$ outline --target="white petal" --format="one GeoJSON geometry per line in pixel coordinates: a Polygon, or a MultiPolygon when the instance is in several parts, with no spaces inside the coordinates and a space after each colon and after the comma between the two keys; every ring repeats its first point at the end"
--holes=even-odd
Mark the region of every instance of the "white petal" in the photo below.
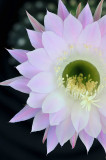
{"type": "Polygon", "coordinates": [[[93,18],[92,13],[90,9],[88,2],[87,4],[81,12],[78,17],[79,20],[82,24],[84,29],[88,24],[94,23],[93,22],[93,18]]]}
{"type": "Polygon", "coordinates": [[[30,107],[35,108],[41,108],[42,106],[42,104],[47,95],[48,94],[41,94],[33,92],[31,92],[29,97],[27,101],[27,103],[30,107]]]}
{"type": "Polygon", "coordinates": [[[34,119],[32,127],[32,132],[34,132],[42,130],[48,127],[49,125],[49,115],[48,114],[44,114],[40,111],[36,116],[34,119]]]}
{"type": "Polygon", "coordinates": [[[76,102],[78,103],[74,103],[71,110],[71,116],[73,125],[77,133],[78,132],[79,132],[86,127],[87,124],[89,119],[89,113],[85,108],[81,108],[81,107],[80,103],[76,102]]]}
{"type": "Polygon", "coordinates": [[[56,127],[50,127],[48,131],[47,140],[47,154],[51,152],[53,150],[55,150],[53,149],[57,146],[58,142],[56,134],[56,127]]]}
{"type": "Polygon", "coordinates": [[[71,116],[69,117],[58,125],[56,128],[56,133],[59,143],[60,141],[61,146],[65,145],[63,144],[65,143],[74,135],[75,131],[75,130],[72,123],[71,118],[71,116]]]}
{"type": "Polygon", "coordinates": [[[28,30],[27,28],[27,32],[31,43],[34,48],[43,48],[42,41],[42,33],[41,32],[37,32],[32,30],[28,30]]]}
{"type": "Polygon", "coordinates": [[[41,71],[47,71],[51,69],[52,63],[48,55],[44,49],[42,47],[41,49],[37,49],[28,53],[27,56],[28,54],[28,59],[31,64],[36,68],[41,71]]]}
{"type": "Polygon", "coordinates": [[[30,79],[36,75],[36,74],[40,72],[41,71],[31,65],[28,61],[25,62],[17,66],[16,68],[20,73],[21,74],[25,77],[30,79]]]}
{"type": "Polygon", "coordinates": [[[89,151],[93,143],[94,139],[94,138],[90,136],[89,136],[84,130],[80,132],[79,135],[79,136],[81,140],[84,144],[87,150],[87,153],[89,151]]]}
{"type": "Polygon", "coordinates": [[[45,26],[45,30],[48,31],[52,31],[59,35],[60,36],[62,36],[63,32],[63,22],[61,18],[57,15],[48,11],[47,10],[47,15],[46,15],[44,20],[45,26]]]}
{"type": "Polygon", "coordinates": [[[42,38],[43,44],[45,49],[52,60],[54,60],[59,57],[63,55],[65,51],[66,53],[67,49],[67,45],[65,41],[60,37],[54,33],[49,31],[45,32],[44,31],[42,38]]]}
{"type": "Polygon", "coordinates": [[[59,111],[55,113],[51,113],[49,116],[50,122],[51,127],[53,125],[59,125],[59,123],[68,117],[70,112],[69,111],[68,107],[66,106],[64,107],[59,111]]]}
{"type": "Polygon", "coordinates": [[[99,113],[98,113],[97,109],[93,106],[92,106],[89,117],[89,121],[85,129],[86,133],[90,135],[89,136],[96,138],[97,138],[97,137],[99,134],[101,130],[101,126],[99,113]]]}
{"type": "Polygon", "coordinates": [[[99,47],[101,40],[101,35],[98,23],[96,22],[94,23],[93,23],[87,26],[82,32],[78,40],[78,42],[82,44],[86,44],[94,47],[99,47]]]}
{"type": "Polygon", "coordinates": [[[65,20],[64,23],[64,37],[66,41],[70,44],[75,43],[76,40],[81,32],[82,28],[82,24],[73,16],[70,14],[69,15],[65,20]]]}
{"type": "Polygon", "coordinates": [[[28,86],[32,91],[39,93],[48,93],[54,90],[55,90],[56,86],[56,83],[55,78],[53,74],[49,72],[41,72],[35,76],[29,81],[28,86]]]}
{"type": "Polygon", "coordinates": [[[66,102],[64,96],[60,91],[57,90],[48,95],[46,99],[44,101],[42,105],[42,109],[44,113],[53,113],[58,111],[64,107],[66,106],[66,102]]]}

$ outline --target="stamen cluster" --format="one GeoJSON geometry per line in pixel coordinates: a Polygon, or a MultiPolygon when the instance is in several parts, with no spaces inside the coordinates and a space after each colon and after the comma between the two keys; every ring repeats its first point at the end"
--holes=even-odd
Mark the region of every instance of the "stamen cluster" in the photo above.
{"type": "Polygon", "coordinates": [[[88,76],[89,77],[83,77],[85,76],[81,73],[77,76],[78,75],[71,76],[73,77],[68,77],[68,75],[66,75],[67,77],[66,88],[74,98],[79,99],[83,98],[82,97],[82,95],[86,95],[87,94],[85,93],[89,93],[87,95],[89,96],[90,96],[94,95],[95,91],[96,93],[97,87],[98,82],[96,81],[97,82],[93,81],[90,77],[90,73],[88,76]]]}

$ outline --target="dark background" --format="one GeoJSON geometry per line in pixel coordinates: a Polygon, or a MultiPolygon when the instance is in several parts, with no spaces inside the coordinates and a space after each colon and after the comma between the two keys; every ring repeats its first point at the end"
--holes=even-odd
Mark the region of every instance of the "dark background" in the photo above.
{"type": "MultiPolygon", "coordinates": [[[[90,150],[88,156],[84,146],[80,140],[78,139],[76,147],[72,150],[69,142],[66,143],[62,148],[58,145],[55,150],[48,155],[46,155],[46,142],[43,146],[42,142],[43,132],[30,133],[31,129],[32,119],[27,121],[13,124],[9,123],[9,120],[18,112],[24,107],[28,95],[23,94],[8,87],[0,87],[0,160],[46,160],[95,160],[105,160],[105,153],[102,147],[96,139],[94,143],[90,150]]],[[[19,75],[15,68],[18,64],[7,52],[4,48],[20,48],[27,49],[31,50],[32,48],[29,42],[26,32],[25,28],[31,28],[27,17],[24,10],[26,10],[41,22],[43,23],[43,18],[47,8],[49,11],[56,12],[57,6],[57,0],[28,0],[30,1],[24,0],[0,0],[0,81],[3,81],[7,79],[12,78],[19,75]]],[[[79,1],[73,0],[64,0],[69,10],[71,5],[72,13],[75,14],[75,8],[79,1]]],[[[89,2],[91,6],[93,13],[99,0],[91,0],[89,2]]],[[[106,3],[105,1],[103,12],[105,15],[106,3]]],[[[85,0],[81,0],[82,4],[85,5],[87,1],[85,0]]]]}

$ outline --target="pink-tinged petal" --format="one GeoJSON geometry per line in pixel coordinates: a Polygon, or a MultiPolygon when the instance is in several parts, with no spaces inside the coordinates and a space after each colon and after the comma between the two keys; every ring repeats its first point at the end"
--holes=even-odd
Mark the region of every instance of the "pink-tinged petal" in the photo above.
{"type": "Polygon", "coordinates": [[[11,55],[12,56],[19,62],[22,63],[26,61],[27,61],[28,58],[27,57],[26,53],[30,52],[26,50],[16,49],[12,49],[14,50],[7,49],[7,50],[11,55]]]}
{"type": "Polygon", "coordinates": [[[64,96],[60,91],[57,90],[48,95],[46,99],[44,101],[42,105],[42,109],[44,113],[53,113],[57,112],[61,109],[66,106],[66,104],[64,96]]]}
{"type": "Polygon", "coordinates": [[[92,106],[89,117],[89,121],[86,127],[85,128],[86,133],[90,136],[96,138],[97,138],[97,137],[99,134],[101,130],[101,127],[100,116],[97,110],[94,106],[92,106]]]}
{"type": "Polygon", "coordinates": [[[49,128],[50,127],[46,128],[44,134],[42,142],[44,144],[47,138],[49,128]]]}
{"type": "Polygon", "coordinates": [[[41,72],[35,76],[29,81],[28,86],[32,91],[39,93],[48,93],[52,91],[56,88],[56,81],[53,74],[50,72],[41,72]]]}
{"type": "Polygon", "coordinates": [[[29,19],[33,27],[36,31],[40,31],[41,32],[45,30],[43,25],[38,22],[38,21],[27,12],[26,12],[29,19]]]}
{"type": "Polygon", "coordinates": [[[63,21],[69,14],[68,10],[67,9],[61,0],[59,0],[58,9],[58,16],[60,16],[63,21]]]}
{"type": "Polygon", "coordinates": [[[73,104],[73,106],[71,110],[71,117],[73,125],[77,133],[79,132],[86,127],[87,124],[89,119],[89,112],[84,108],[81,107],[81,105],[80,107],[78,103],[74,103],[76,104],[73,104]]]}
{"type": "Polygon", "coordinates": [[[106,34],[102,37],[101,42],[101,43],[100,47],[104,50],[106,50],[106,34]]]}
{"type": "Polygon", "coordinates": [[[29,81],[29,79],[25,78],[22,76],[14,78],[13,78],[0,83],[0,85],[7,86],[9,86],[15,89],[24,93],[30,93],[30,90],[28,86],[27,88],[27,85],[29,81]]]}
{"type": "Polygon", "coordinates": [[[71,137],[70,142],[72,146],[72,150],[75,146],[77,141],[78,135],[76,131],[75,134],[71,137]]]}
{"type": "Polygon", "coordinates": [[[101,36],[104,36],[106,33],[106,15],[102,17],[98,22],[100,28],[101,34],[101,36]]]}
{"type": "Polygon", "coordinates": [[[42,38],[43,43],[44,47],[46,50],[51,59],[53,59],[53,60],[63,55],[65,51],[66,53],[67,49],[67,46],[65,41],[60,37],[54,33],[49,31],[45,32],[44,31],[42,38]]]}
{"type": "Polygon", "coordinates": [[[106,153],[106,134],[104,134],[101,130],[101,132],[98,137],[98,141],[100,142],[103,147],[106,153]]]}
{"type": "Polygon", "coordinates": [[[72,123],[71,118],[71,117],[70,115],[67,119],[62,122],[57,126],[56,127],[56,133],[58,140],[62,147],[64,144],[65,143],[74,135],[75,131],[75,130],[72,123]]]}
{"type": "Polygon", "coordinates": [[[47,10],[47,15],[46,15],[44,20],[45,26],[45,30],[48,31],[52,31],[59,35],[60,36],[62,36],[63,32],[63,22],[61,18],[55,14],[48,11],[47,10]]]}
{"type": "Polygon", "coordinates": [[[94,139],[94,138],[90,136],[89,136],[84,130],[80,132],[79,135],[79,136],[81,140],[85,146],[87,150],[88,153],[93,143],[94,139]]]}
{"type": "Polygon", "coordinates": [[[98,6],[97,7],[97,8],[94,15],[94,21],[96,21],[100,19],[101,17],[103,4],[104,0],[101,0],[98,6]]]}
{"type": "Polygon", "coordinates": [[[39,109],[34,109],[30,107],[27,105],[23,108],[23,109],[14,116],[10,121],[12,123],[23,121],[30,119],[34,117],[35,117],[35,116],[39,111],[39,109]]]}
{"type": "Polygon", "coordinates": [[[47,140],[47,154],[54,150],[58,143],[57,137],[56,134],[56,127],[54,126],[55,127],[50,127],[48,131],[47,140]]]}
{"type": "Polygon", "coordinates": [[[82,24],[84,29],[88,24],[94,23],[93,22],[93,18],[88,2],[87,4],[83,10],[81,12],[78,17],[79,20],[82,24]]]}
{"type": "Polygon", "coordinates": [[[64,107],[59,111],[55,113],[51,113],[49,116],[50,124],[51,126],[58,125],[60,125],[58,124],[64,120],[64,119],[68,117],[70,112],[69,111],[67,106],[65,107],[64,107]]]}
{"type": "Polygon", "coordinates": [[[27,103],[30,107],[35,108],[41,108],[42,107],[42,103],[46,97],[48,95],[46,94],[41,94],[33,92],[31,92],[29,97],[27,101],[27,103]]]}
{"type": "Polygon", "coordinates": [[[37,68],[42,71],[47,71],[51,69],[52,63],[52,62],[49,57],[45,50],[42,48],[41,49],[37,49],[33,51],[28,53],[28,59],[31,64],[36,68],[37,68]]]}
{"type": "Polygon", "coordinates": [[[42,41],[42,33],[41,32],[37,32],[32,30],[27,29],[27,32],[31,43],[34,48],[43,48],[42,41]]]}
{"type": "Polygon", "coordinates": [[[98,23],[96,22],[94,23],[93,23],[87,26],[82,32],[78,40],[79,43],[85,44],[95,47],[99,47],[101,40],[101,35],[98,23]]]}
{"type": "Polygon", "coordinates": [[[21,74],[25,77],[30,79],[36,75],[36,74],[40,72],[39,70],[34,67],[27,61],[21,64],[16,67],[17,69],[20,73],[21,74]]]}
{"type": "Polygon", "coordinates": [[[81,6],[82,6],[80,2],[79,4],[76,11],[76,17],[77,19],[81,11],[81,6]]]}
{"type": "Polygon", "coordinates": [[[10,86],[8,85],[17,80],[19,80],[23,77],[21,76],[22,77],[17,77],[7,80],[6,80],[2,82],[0,82],[0,85],[5,86],[10,86]]]}
{"type": "Polygon", "coordinates": [[[66,41],[70,44],[75,43],[75,42],[82,30],[82,25],[75,17],[70,14],[69,15],[65,20],[64,23],[64,37],[66,41]]]}
{"type": "Polygon", "coordinates": [[[100,113],[100,117],[102,129],[103,133],[106,134],[106,116],[105,116],[101,114],[100,113]]]}
{"type": "Polygon", "coordinates": [[[32,127],[32,132],[34,132],[42,130],[48,127],[49,125],[49,114],[44,114],[40,111],[41,112],[37,113],[36,117],[34,119],[32,127]]]}

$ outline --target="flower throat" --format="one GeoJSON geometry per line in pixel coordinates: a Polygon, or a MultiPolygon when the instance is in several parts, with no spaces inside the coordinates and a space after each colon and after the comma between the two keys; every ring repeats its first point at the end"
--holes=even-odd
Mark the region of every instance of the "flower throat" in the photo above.
{"type": "Polygon", "coordinates": [[[63,72],[63,76],[62,74],[63,79],[63,83],[67,91],[73,96],[77,99],[81,99],[82,97],[82,96],[86,95],[89,96],[93,96],[95,93],[100,83],[100,78],[99,73],[96,68],[95,66],[90,63],[86,61],[81,60],[77,60],[75,61],[74,61],[68,64],[65,68],[63,72]]]}

